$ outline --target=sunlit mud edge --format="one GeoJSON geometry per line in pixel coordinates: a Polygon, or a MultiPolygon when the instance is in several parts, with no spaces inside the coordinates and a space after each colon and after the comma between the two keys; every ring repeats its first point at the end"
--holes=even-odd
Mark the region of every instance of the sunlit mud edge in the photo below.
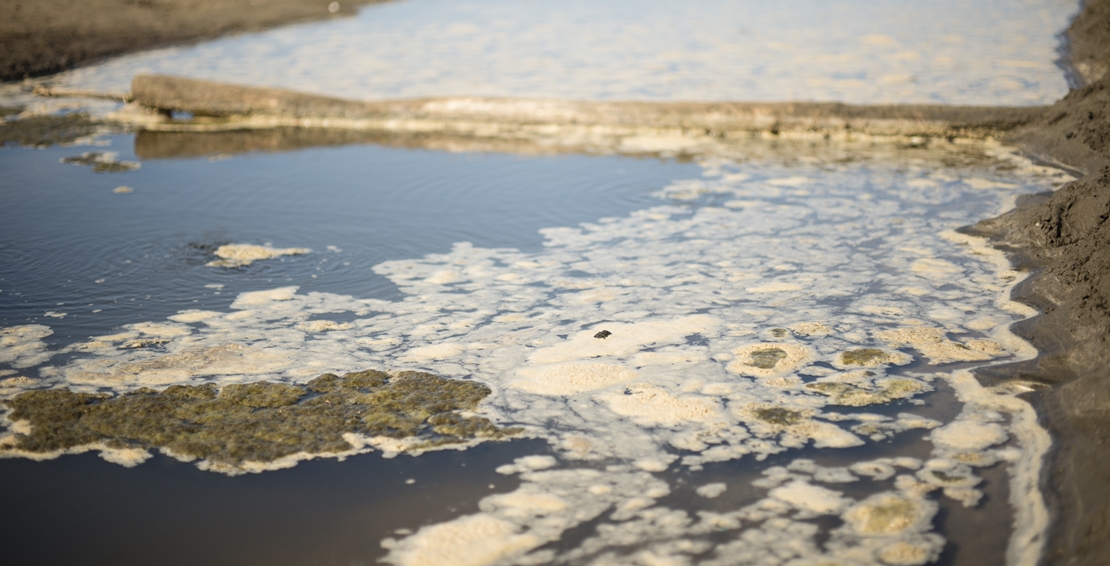
{"type": "MultiPolygon", "coordinates": [[[[152,131],[212,132],[290,127],[340,129],[405,133],[449,133],[474,136],[533,135],[572,138],[576,136],[623,136],[641,134],[667,134],[691,138],[712,138],[717,133],[738,134],[762,134],[771,139],[901,141],[914,137],[950,137],[964,139],[988,139],[990,135],[969,135],[951,136],[951,124],[941,121],[923,121],[907,119],[875,119],[858,121],[863,128],[848,129],[844,120],[814,121],[799,118],[797,124],[765,123],[755,121],[747,127],[701,135],[683,135],[688,130],[698,130],[697,125],[687,128],[631,125],[542,123],[541,119],[519,123],[457,119],[399,118],[373,119],[317,118],[302,118],[259,115],[173,121],[143,108],[127,107],[106,116],[111,121],[152,131]]],[[[972,125],[969,129],[988,129],[972,125]]]]}
{"type": "MultiPolygon", "coordinates": [[[[1013,566],[1035,566],[1042,556],[1050,516],[1038,483],[1046,455],[1052,444],[1049,434],[1038,422],[1038,417],[1033,406],[1015,395],[1033,389],[1014,382],[990,388],[983,387],[969,370],[960,370],[952,374],[950,381],[960,401],[1008,413],[1013,417],[1010,429],[1028,455],[1013,462],[1007,467],[1010,475],[1010,501],[1014,511],[1014,529],[1006,553],[1006,564],[1013,566]]],[[[968,245],[973,252],[996,266],[998,276],[1013,275],[1013,281],[997,299],[998,308],[1032,317],[1039,313],[1035,309],[1010,299],[1016,286],[1029,277],[1031,273],[1014,271],[1012,265],[1003,252],[989,245],[987,239],[949,231],[941,235],[947,239],[968,245]]],[[[1009,362],[1025,361],[1037,357],[1037,351],[1030,343],[1011,332],[1011,322],[995,328],[991,334],[993,338],[1012,347],[1016,355],[1009,362]]],[[[1007,204],[1006,210],[1013,209],[1012,204],[1007,204]]],[[[1006,362],[983,364],[988,366],[1006,362]]]]}
{"type": "Polygon", "coordinates": [[[127,127],[150,132],[209,134],[289,129],[302,129],[306,131],[360,132],[369,135],[382,135],[387,146],[392,135],[404,145],[456,152],[484,152],[530,154],[564,153],[638,155],[669,157],[730,156],[748,153],[750,144],[770,142],[862,144],[887,148],[943,146],[949,148],[982,146],[991,147],[998,144],[993,135],[948,135],[944,126],[903,120],[883,122],[866,131],[841,127],[818,128],[803,124],[793,128],[779,126],[722,132],[675,128],[638,126],[540,124],[502,124],[486,122],[416,119],[356,120],[324,118],[240,117],[204,122],[166,122],[160,117],[139,110],[113,113],[109,118],[127,127]]]}

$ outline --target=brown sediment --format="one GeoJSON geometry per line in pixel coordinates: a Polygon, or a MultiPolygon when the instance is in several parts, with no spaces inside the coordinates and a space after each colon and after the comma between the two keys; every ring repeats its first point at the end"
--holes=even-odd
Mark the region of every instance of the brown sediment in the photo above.
{"type": "Polygon", "coordinates": [[[687,161],[710,155],[735,156],[750,160],[795,161],[806,158],[830,162],[879,161],[896,154],[906,155],[903,150],[912,146],[914,157],[942,166],[983,163],[992,159],[984,145],[976,142],[934,140],[927,143],[915,144],[906,138],[835,140],[776,137],[770,143],[766,132],[750,132],[725,137],[695,136],[661,136],[647,144],[639,144],[640,137],[608,134],[556,137],[524,136],[484,137],[437,132],[399,132],[322,128],[276,127],[263,129],[206,131],[157,131],[138,129],[134,139],[134,154],[141,160],[209,157],[218,158],[253,152],[284,152],[316,147],[369,144],[385,147],[453,152],[512,154],[527,156],[565,155],[621,155],[659,157],[687,161]]]}
{"type": "Polygon", "coordinates": [[[134,135],[134,154],[142,160],[155,159],[180,159],[225,156],[256,152],[276,152],[295,151],[309,148],[367,144],[408,149],[421,149],[454,152],[518,154],[523,155],[547,155],[573,153],[611,153],[610,148],[571,144],[547,144],[521,139],[484,138],[436,133],[411,133],[325,128],[276,127],[263,129],[215,131],[156,131],[141,129],[134,135]]]}
{"type": "Polygon", "coordinates": [[[179,77],[140,75],[132,80],[131,97],[137,105],[154,110],[191,112],[198,119],[187,121],[151,120],[148,114],[134,115],[143,129],[167,131],[207,131],[302,127],[366,130],[406,133],[445,133],[483,137],[528,136],[674,134],[695,137],[725,137],[742,133],[765,132],[775,136],[842,139],[858,136],[955,139],[983,139],[1017,129],[1042,115],[1043,107],[969,107],[930,105],[851,105],[839,103],[647,102],[613,102],[502,98],[462,97],[376,101],[356,101],[278,89],[234,85],[179,77]]]}
{"type": "Polygon", "coordinates": [[[343,0],[334,14],[328,10],[331,0],[259,0],[255,1],[197,0],[8,0],[3,5],[4,18],[0,18],[0,81],[10,81],[53,73],[111,56],[157,47],[194,42],[236,32],[255,31],[295,22],[350,16],[362,5],[384,0],[343,0]]]}
{"type": "Polygon", "coordinates": [[[1037,408],[1055,443],[1042,476],[1043,487],[1054,516],[1043,564],[1100,565],[1110,563],[1110,489],[1105,477],[1110,465],[1110,222],[1110,51],[1110,0],[1089,0],[1068,31],[1071,64],[1081,84],[1037,120],[1009,136],[1033,156],[1072,168],[1082,177],[1050,194],[1023,199],[1016,209],[1000,217],[982,221],[967,231],[989,237],[997,246],[1009,252],[1017,265],[1035,273],[1015,290],[1014,298],[1038,308],[1043,314],[1015,325],[1014,332],[1032,343],[1041,354],[1034,360],[979,370],[978,379],[989,385],[1014,380],[1044,385],[1040,390],[1025,395],[1037,408]]]}
{"type": "MultiPolygon", "coordinates": [[[[388,135],[377,132],[344,130],[292,128],[275,128],[263,131],[189,132],[162,132],[142,130],[136,133],[134,144],[135,155],[141,159],[191,158],[238,154],[251,152],[294,151],[306,148],[378,143],[384,145],[404,145],[388,135]]],[[[415,143],[410,147],[423,147],[415,143]]]]}

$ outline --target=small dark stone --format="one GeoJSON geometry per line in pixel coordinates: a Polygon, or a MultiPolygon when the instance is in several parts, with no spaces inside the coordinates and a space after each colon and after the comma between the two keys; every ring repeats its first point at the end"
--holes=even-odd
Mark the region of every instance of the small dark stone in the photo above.
{"type": "Polygon", "coordinates": [[[607,330],[602,330],[600,331],[594,335],[594,338],[603,339],[607,338],[607,337],[611,336],[611,332],[607,330]]]}

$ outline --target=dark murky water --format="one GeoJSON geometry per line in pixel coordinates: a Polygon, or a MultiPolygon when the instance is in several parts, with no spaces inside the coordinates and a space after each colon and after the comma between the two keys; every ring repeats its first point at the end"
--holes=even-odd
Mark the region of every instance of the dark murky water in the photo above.
{"type": "MultiPolygon", "coordinates": [[[[498,310],[540,282],[509,284],[516,264],[566,265],[558,279],[642,277],[641,291],[691,283],[689,296],[634,299],[622,309],[651,332],[653,312],[637,314],[631,307],[712,312],[694,292],[723,287],[722,276],[739,275],[741,297],[712,299],[725,321],[751,324],[714,339],[734,347],[806,320],[884,328],[898,319],[868,320],[901,301],[916,317],[965,323],[995,296],[944,274],[970,273],[981,284],[998,285],[991,270],[935,234],[993,210],[1002,194],[1028,192],[1050,181],[974,160],[953,174],[909,153],[900,165],[851,162],[696,164],[646,158],[458,153],[363,144],[264,152],[269,134],[224,137],[224,145],[180,144],[184,138],[109,136],[109,146],[0,150],[0,227],[0,327],[44,323],[55,333],[43,340],[52,351],[138,321],[159,321],[188,308],[231,312],[230,303],[242,293],[298,285],[298,297],[315,292],[391,301],[398,310],[391,336],[408,333],[405,305],[452,311],[498,310]],[[465,288],[418,287],[440,276],[435,269],[470,262],[457,241],[491,252],[502,295],[467,297],[465,288]],[[312,248],[312,252],[231,268],[207,266],[216,247],[230,242],[312,248]],[[112,160],[142,163],[134,172],[104,173],[62,161],[89,151],[118,152],[112,160]],[[806,286],[788,286],[784,302],[770,301],[781,273],[813,272],[806,286]],[[581,256],[558,255],[569,240],[594,237],[581,256]],[[412,259],[425,273],[408,280],[395,274],[412,259]],[[827,297],[809,292],[824,285],[838,289],[827,297]],[[674,254],[652,269],[652,254],[674,254]],[[749,274],[731,271],[734,262],[748,263],[749,274]],[[604,255],[631,244],[621,259],[604,255]],[[587,224],[584,230],[538,230],[587,224]]],[[[381,540],[477,513],[479,500],[494,493],[521,492],[522,478],[493,471],[521,456],[552,453],[549,443],[532,439],[387,460],[376,454],[301,463],[290,469],[227,478],[160,455],[134,468],[124,468],[87,454],[43,462],[0,458],[0,480],[13,487],[0,497],[10,552],[25,563],[302,564],[368,564],[385,555],[381,540]]],[[[724,512],[766,501],[767,487],[756,483],[767,470],[805,458],[829,469],[878,457],[928,460],[934,447],[926,430],[904,430],[894,437],[833,450],[808,446],[686,468],[652,469],[672,490],[656,498],[661,509],[724,512]],[[703,499],[695,489],[719,482],[729,487],[720,499],[703,499]]],[[[928,496],[940,508],[932,523],[946,538],[937,564],[999,562],[1006,551],[1012,519],[1006,463],[979,470],[981,501],[971,510],[938,495],[928,496]]],[[[892,421],[905,411],[943,424],[964,418],[951,386],[934,381],[935,392],[867,407],[830,407],[825,416],[850,418],[861,411],[892,421]]],[[[568,416],[539,405],[512,418],[549,419],[553,431],[581,416],[599,419],[599,447],[610,434],[638,436],[632,420],[596,412],[601,403],[568,416]]],[[[609,513],[573,527],[537,551],[571,552],[611,526],[609,513]]],[[[559,464],[635,478],[630,456],[608,455],[592,461],[559,464]]],[[[834,514],[800,515],[794,525],[816,525],[815,545],[825,545],[845,523],[834,514]]],[[[806,382],[835,372],[832,355],[848,346],[832,338],[816,338],[826,359],[799,373],[806,382]]],[[[890,479],[833,485],[854,502],[881,490],[905,489],[890,479]]],[[[398,363],[438,371],[433,359],[404,357],[451,338],[408,339],[398,363]]],[[[567,306],[567,321],[626,320],[611,312],[579,313],[567,306]]],[[[939,370],[920,358],[889,374],[910,376],[939,370]]],[[[708,534],[703,540],[722,545],[736,539],[736,532],[708,534]]],[[[779,404],[808,398],[774,393],[759,393],[779,404]]],[[[700,374],[654,378],[676,387],[700,374]]],[[[681,339],[694,354],[715,341],[681,339]]],[[[314,346],[281,345],[308,359],[314,346]]],[[[49,362],[57,367],[83,354],[61,354],[49,362]]],[[[621,550],[638,551],[653,543],[650,537],[621,550]]],[[[674,451],[672,446],[657,437],[651,450],[674,451]]],[[[505,380],[507,374],[474,372],[483,379],[505,380]]],[[[949,361],[941,374],[973,365],[949,361]]],[[[547,300],[554,301],[577,296],[560,289],[547,300]]],[[[268,332],[263,324],[231,339],[268,332]]],[[[535,331],[507,320],[507,330],[535,331]]],[[[514,386],[493,381],[501,394],[514,386]]]]}
{"type": "Polygon", "coordinates": [[[41,322],[55,330],[50,343],[61,346],[139,319],[162,318],[188,308],[223,309],[241,292],[297,284],[303,292],[320,291],[386,299],[398,297],[396,286],[369,268],[384,261],[446,252],[453,243],[468,241],[480,247],[535,251],[541,247],[540,227],[574,225],[606,216],[620,216],[654,201],[650,194],[676,178],[696,176],[698,166],[661,160],[577,156],[523,157],[494,154],[463,154],[362,145],[228,156],[141,160],[142,169],[125,173],[97,173],[59,160],[91,151],[118,152],[117,160],[137,162],[130,135],[110,136],[111,146],[38,149],[11,148],[0,151],[0,227],[0,327],[41,322]],[[267,244],[279,247],[309,247],[312,254],[280,258],[236,269],[206,267],[215,248],[226,243],[267,244]],[[134,188],[133,194],[112,193],[120,185],[134,188]],[[46,312],[67,313],[64,318],[45,317],[46,312]]]}
{"type": "Polygon", "coordinates": [[[161,456],[130,470],[104,461],[89,453],[50,461],[0,460],[0,479],[6,487],[0,493],[0,527],[4,533],[6,563],[33,564],[293,565],[372,565],[384,552],[377,542],[401,528],[416,529],[425,524],[476,511],[478,500],[493,493],[512,491],[520,482],[514,477],[494,473],[495,467],[512,462],[512,458],[546,451],[544,442],[519,441],[510,443],[489,443],[464,452],[448,451],[386,459],[377,454],[360,455],[341,462],[331,459],[304,462],[294,468],[255,475],[231,477],[198,470],[195,466],[161,456]]]}
{"type": "MultiPolygon", "coordinates": [[[[1013,532],[1034,530],[1040,500],[1029,464],[1044,452],[1031,411],[960,383],[960,369],[1031,354],[1004,331],[1021,313],[998,300],[1006,285],[987,253],[937,235],[995,212],[1006,198],[1051,186],[1049,176],[976,156],[968,162],[908,153],[870,169],[861,154],[813,159],[793,155],[770,166],[569,155],[531,156],[433,151],[411,147],[461,148],[459,140],[369,140],[368,134],[306,131],[114,135],[101,146],[0,150],[0,329],[30,324],[50,326],[39,353],[151,321],[154,347],[138,351],[113,343],[32,363],[3,357],[4,394],[45,384],[125,391],[146,382],[112,370],[227,342],[267,348],[297,361],[263,377],[297,382],[319,368],[416,367],[454,377],[477,377],[494,390],[483,409],[495,420],[536,427],[544,437],[385,460],[378,453],[302,462],[290,469],[228,477],[159,455],[131,469],[84,454],[42,462],[0,458],[0,520],[7,561],[30,564],[370,564],[385,555],[382,538],[397,537],[394,564],[426,564],[440,547],[493,551],[489,561],[535,551],[576,564],[608,555],[618,563],[737,563],[747,536],[763,537],[766,561],[864,556],[889,563],[922,564],[922,551],[944,565],[1002,563],[1013,532]],[[876,364],[854,383],[876,385],[886,377],[931,379],[931,392],[862,406],[835,404],[805,386],[852,373],[840,356],[863,345],[898,350],[911,361],[876,364]],[[929,467],[962,455],[943,442],[960,433],[992,462],[974,470],[976,503],[965,509],[968,493],[920,490],[929,467]],[[574,374],[522,379],[513,372],[601,359],[638,374],[629,386],[560,391],[574,374]],[[879,492],[909,497],[929,513],[923,524],[877,536],[852,521],[879,492]],[[233,243],[312,248],[310,252],[233,268],[207,266],[218,246],[233,243]],[[778,376],[753,374],[743,349],[773,345],[813,357],[778,376]],[[748,408],[757,404],[817,411],[808,434],[787,428],[770,435],[748,408]],[[935,422],[874,437],[849,423],[901,422],[903,412],[935,422]],[[710,532],[687,520],[702,512],[743,515],[744,525],[710,532]],[[883,333],[925,328],[957,352],[929,351],[927,341],[901,343],[883,333]],[[880,480],[855,467],[879,457],[916,461],[880,480]],[[550,469],[494,470],[522,456],[558,455],[550,469]],[[230,307],[243,293],[295,286],[286,296],[230,307]],[[158,325],[186,308],[219,311],[194,319],[158,325]],[[354,323],[343,328],[300,328],[309,317],[354,323]],[[479,537],[466,527],[475,516],[502,531],[479,537]],[[617,331],[602,347],[590,339],[597,322],[617,331]],[[78,165],[61,161],[91,151],[118,153],[78,165]],[[788,467],[797,474],[786,484],[767,484],[765,476],[788,467]],[[96,173],[117,161],[142,163],[137,171],[96,173]],[[350,305],[378,298],[372,321],[350,305]],[[541,532],[546,522],[556,529],[521,547],[519,534],[541,532]],[[714,461],[712,450],[747,449],[714,461]],[[990,426],[1005,433],[976,445],[990,426]],[[820,479],[835,469],[852,479],[820,479]],[[669,337],[682,323],[698,329],[669,337]],[[630,504],[644,512],[617,517],[630,504]]],[[[1064,92],[1063,78],[1051,59],[1074,0],[1034,0],[1016,10],[1008,2],[985,0],[958,8],[844,1],[799,7],[753,2],[482,2],[387,3],[349,19],[128,56],[50,78],[71,86],[122,89],[136,72],[156,71],[370,98],[425,95],[509,95],[599,99],[812,99],[854,102],[1044,103],[1064,92]]],[[[183,367],[183,378],[228,383],[252,374],[238,368],[183,367]]],[[[0,95],[24,101],[12,86],[0,95]]]]}
{"type": "MultiPolygon", "coordinates": [[[[696,174],[697,166],[662,160],[575,156],[521,157],[508,155],[464,154],[363,145],[217,157],[201,156],[141,160],[142,169],[125,173],[97,173],[59,160],[91,151],[114,151],[118,160],[138,161],[129,135],[110,136],[111,146],[38,149],[7,148],[0,153],[0,287],[0,327],[45,321],[56,333],[47,339],[56,348],[140,319],[162,318],[187,308],[224,309],[240,292],[297,284],[301,289],[389,299],[399,294],[393,284],[369,268],[384,261],[447,251],[454,242],[469,241],[477,246],[535,251],[542,246],[539,228],[575,224],[644,207],[672,179],[696,174]],[[312,248],[313,253],[228,269],[208,267],[213,249],[223,243],[268,243],[312,248]],[[114,194],[119,186],[133,187],[133,194],[114,194]],[[67,313],[63,319],[43,316],[50,312],[67,313]]],[[[414,529],[476,510],[480,497],[514,489],[519,480],[492,471],[516,457],[545,452],[545,442],[488,443],[464,452],[450,451],[384,460],[379,454],[305,462],[291,469],[230,478],[161,456],[130,470],[86,454],[46,462],[0,459],[0,505],[8,556],[23,564],[369,564],[384,553],[378,542],[398,528],[414,529]]]]}

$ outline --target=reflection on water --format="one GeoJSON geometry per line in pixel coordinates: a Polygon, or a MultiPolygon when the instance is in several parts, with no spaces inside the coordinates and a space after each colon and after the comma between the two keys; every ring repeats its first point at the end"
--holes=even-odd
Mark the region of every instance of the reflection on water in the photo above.
{"type": "Polygon", "coordinates": [[[124,91],[135,73],[143,71],[304,90],[359,99],[460,95],[552,97],[578,99],[719,100],[815,100],[857,103],[936,103],[990,105],[1048,104],[1067,92],[1064,78],[1054,62],[1058,56],[1055,37],[1078,7],[1074,0],[897,1],[805,0],[778,2],[713,0],[628,2],[588,0],[478,1],[418,0],[363,8],[358,17],[228,38],[200,45],[136,54],[65,74],[58,80],[69,86],[124,91]]]}
{"type": "MultiPolygon", "coordinates": [[[[695,174],[697,166],[661,161],[567,156],[529,160],[503,155],[448,154],[364,146],[281,154],[256,153],[230,160],[231,147],[220,144],[216,152],[197,150],[205,159],[150,160],[142,143],[130,150],[132,136],[115,136],[106,150],[118,151],[120,160],[144,159],[143,169],[120,174],[102,173],[58,163],[63,158],[88,152],[88,148],[14,149],[1,152],[0,219],[5,228],[0,236],[0,324],[50,323],[55,346],[143,316],[165,317],[185,308],[225,308],[239,292],[296,284],[304,291],[325,291],[383,297],[397,297],[396,286],[370,269],[380,262],[448,250],[454,241],[533,251],[542,248],[538,228],[589,221],[600,215],[620,215],[643,206],[671,178],[695,174]],[[258,263],[244,270],[206,268],[218,246],[231,243],[270,244],[279,247],[307,247],[315,253],[258,263]],[[125,185],[135,189],[131,194],[113,194],[113,189],[125,185]],[[47,311],[68,314],[62,319],[43,317],[47,311]]],[[[256,148],[269,137],[264,133],[250,145],[256,148]]]]}
{"type": "MultiPolygon", "coordinates": [[[[942,145],[873,158],[817,159],[789,151],[786,159],[704,159],[696,165],[623,158],[464,155],[362,146],[198,160],[146,161],[137,172],[101,173],[57,163],[74,149],[0,153],[13,173],[0,184],[6,202],[4,248],[4,396],[41,386],[113,394],[177,384],[303,383],[325,372],[415,369],[483,383],[491,391],[474,413],[548,444],[496,468],[517,487],[481,498],[477,505],[393,534],[381,542],[394,564],[507,563],[805,563],[825,557],[866,563],[911,564],[975,557],[1032,564],[1046,516],[1036,483],[1047,440],[1030,407],[1008,393],[981,389],[966,370],[978,364],[1029,357],[1033,352],[1006,329],[1028,311],[1004,299],[1015,277],[999,254],[951,230],[997,212],[1016,195],[1050,188],[1060,178],[993,147],[942,145]],[[209,265],[222,244],[263,244],[312,250],[232,268],[209,265]],[[995,537],[976,543],[949,529],[962,524],[1005,524],[1013,517],[1008,549],[995,537]],[[136,191],[111,194],[122,179],[136,191]]],[[[400,438],[346,435],[347,454],[419,452],[429,447],[400,438]]],[[[91,445],[108,459],[134,465],[148,458],[143,445],[91,445]]],[[[249,470],[288,467],[314,453],[244,465],[249,470]]],[[[44,458],[7,434],[7,454],[44,458]]],[[[199,460],[200,467],[235,474],[244,470],[199,460]]]]}
{"type": "Polygon", "coordinates": [[[402,528],[415,529],[428,522],[446,520],[458,514],[476,511],[479,499],[492,493],[512,491],[518,482],[493,471],[519,455],[544,450],[541,441],[520,441],[510,444],[488,444],[465,452],[445,451],[414,458],[385,459],[371,454],[342,461],[326,460],[305,463],[292,469],[259,475],[231,477],[206,472],[166,457],[157,457],[143,466],[126,469],[86,454],[48,462],[0,460],[0,476],[7,485],[21,488],[0,491],[0,503],[4,507],[5,561],[20,564],[127,564],[259,566],[279,564],[370,565],[383,553],[378,541],[402,528]]]}

